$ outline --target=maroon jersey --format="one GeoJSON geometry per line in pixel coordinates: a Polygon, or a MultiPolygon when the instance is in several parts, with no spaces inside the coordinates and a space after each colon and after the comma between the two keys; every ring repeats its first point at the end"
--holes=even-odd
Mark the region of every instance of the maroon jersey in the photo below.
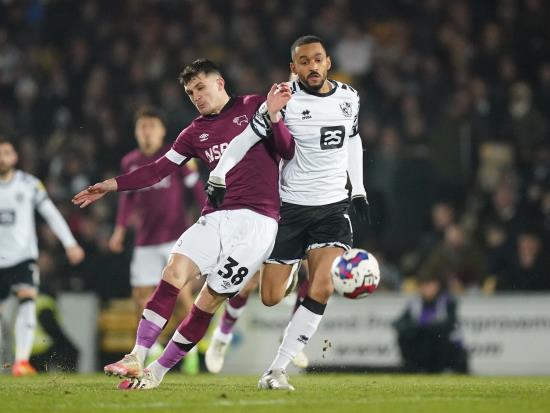
{"type": "MultiPolygon", "coordinates": [[[[191,187],[195,187],[200,190],[195,191],[195,197],[200,196],[196,201],[202,206],[204,199],[202,184],[198,182],[198,172],[184,165],[175,173],[167,176],[152,186],[120,194],[119,205],[116,224],[125,227],[131,222],[135,228],[135,246],[155,245],[176,240],[189,226],[184,212],[187,204],[185,199],[184,182],[191,187]]],[[[123,173],[128,173],[142,166],[155,161],[164,155],[171,145],[167,145],[151,156],[146,156],[138,148],[130,152],[121,160],[121,168],[123,173]]]]}
{"type": "MultiPolygon", "coordinates": [[[[278,183],[279,165],[279,156],[276,152],[271,140],[262,139],[248,151],[244,157],[226,176],[227,191],[221,209],[227,210],[238,209],[249,209],[264,215],[278,220],[280,203],[278,183]]],[[[200,158],[207,166],[210,171],[215,168],[223,152],[231,141],[245,129],[252,120],[257,109],[266,97],[255,95],[247,95],[233,98],[229,101],[222,112],[216,115],[200,116],[181,132],[171,148],[180,155],[182,163],[186,158],[195,157],[200,158]]],[[[214,207],[208,202],[202,211],[203,215],[215,211],[214,207]]]]}

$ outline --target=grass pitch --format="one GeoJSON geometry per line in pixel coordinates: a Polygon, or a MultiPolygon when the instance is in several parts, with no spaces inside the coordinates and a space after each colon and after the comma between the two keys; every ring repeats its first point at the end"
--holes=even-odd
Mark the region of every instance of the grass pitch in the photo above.
{"type": "Polygon", "coordinates": [[[257,376],[220,376],[202,375],[191,378],[170,373],[158,389],[146,391],[120,391],[115,388],[118,380],[101,375],[69,375],[51,374],[30,378],[13,378],[9,376],[0,376],[0,409],[1,413],[44,412],[222,412],[292,412],[338,413],[343,412],[391,413],[396,412],[447,413],[506,412],[521,413],[550,412],[550,377],[518,378],[451,376],[424,376],[324,374],[295,376],[291,378],[297,390],[293,392],[256,391],[257,376]]]}

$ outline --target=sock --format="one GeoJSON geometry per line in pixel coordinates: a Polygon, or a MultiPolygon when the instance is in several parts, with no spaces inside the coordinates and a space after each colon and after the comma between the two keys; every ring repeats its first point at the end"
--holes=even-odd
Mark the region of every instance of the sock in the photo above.
{"type": "Polygon", "coordinates": [[[165,374],[185,356],[205,335],[213,315],[212,313],[208,313],[201,310],[194,305],[185,319],[181,323],[166,347],[163,353],[158,360],[154,362],[148,367],[158,380],[162,380],[165,374]]]}
{"type": "Polygon", "coordinates": [[[245,308],[248,298],[237,294],[234,297],[227,301],[225,309],[219,325],[214,334],[214,338],[215,338],[225,343],[231,342],[233,328],[238,319],[242,314],[245,308]]]}
{"type": "Polygon", "coordinates": [[[274,360],[268,370],[277,369],[285,369],[291,361],[304,347],[316,331],[321,320],[327,304],[322,304],[314,300],[308,296],[306,296],[290,321],[285,331],[284,337],[274,360]]]}
{"type": "Polygon", "coordinates": [[[15,361],[29,360],[32,348],[36,325],[36,305],[34,299],[30,298],[25,298],[19,301],[19,306],[15,324],[15,342],[16,346],[15,357],[15,361]]]}
{"type": "Polygon", "coordinates": [[[144,308],[143,314],[138,326],[136,336],[136,343],[132,353],[143,363],[150,348],[153,346],[172,314],[180,289],[163,280],[162,279],[144,308]]]}

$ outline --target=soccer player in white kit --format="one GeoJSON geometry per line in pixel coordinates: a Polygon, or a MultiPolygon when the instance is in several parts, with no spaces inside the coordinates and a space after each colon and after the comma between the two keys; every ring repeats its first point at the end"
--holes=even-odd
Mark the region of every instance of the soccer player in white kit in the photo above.
{"type": "MultiPolygon", "coordinates": [[[[290,70],[299,77],[288,84],[279,84],[279,93],[292,92],[292,97],[283,112],[284,123],[295,140],[295,155],[291,160],[281,160],[280,173],[281,218],[274,248],[264,268],[261,284],[261,297],[264,305],[273,306],[282,300],[292,265],[307,257],[310,287],[307,295],[287,326],[283,340],[275,358],[258,383],[258,388],[294,390],[285,371],[289,363],[304,347],[317,329],[333,290],[330,270],[333,260],[352,246],[352,230],[348,212],[349,201],[346,186],[348,175],[352,187],[351,204],[362,223],[368,220],[368,204],[363,183],[363,156],[362,143],[358,131],[359,95],[351,86],[327,78],[331,62],[322,40],[315,36],[303,36],[292,44],[290,70]]],[[[209,195],[210,203],[223,206],[226,174],[258,140],[249,128],[231,142],[216,167],[210,174],[209,182],[218,188],[209,195]]],[[[283,121],[270,115],[274,137],[278,134],[283,121]]]]}
{"type": "Polygon", "coordinates": [[[85,254],[73,236],[66,222],[49,197],[41,181],[29,174],[15,168],[18,158],[14,144],[6,138],[0,137],[0,316],[2,302],[13,291],[19,302],[15,324],[15,360],[12,367],[12,375],[17,376],[31,375],[37,372],[29,362],[36,325],[36,308],[35,301],[39,284],[39,271],[36,261],[38,257],[38,248],[34,212],[38,211],[64,246],[67,257],[71,264],[76,265],[84,259],[85,254]]]}

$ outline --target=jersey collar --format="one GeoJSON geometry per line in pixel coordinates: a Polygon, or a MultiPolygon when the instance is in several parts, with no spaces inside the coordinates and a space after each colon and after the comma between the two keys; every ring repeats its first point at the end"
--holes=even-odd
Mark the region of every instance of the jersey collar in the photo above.
{"type": "Polygon", "coordinates": [[[333,85],[333,88],[329,91],[325,93],[322,93],[314,91],[308,88],[304,85],[298,80],[297,82],[300,88],[300,89],[309,94],[320,97],[326,97],[331,95],[335,93],[338,86],[338,84],[334,81],[330,79],[327,80],[333,85]]]}
{"type": "Polygon", "coordinates": [[[0,180],[0,185],[6,187],[10,185],[11,185],[11,183],[15,181],[19,171],[18,170],[14,170],[12,175],[11,178],[11,179],[4,181],[5,180],[0,180]]]}

